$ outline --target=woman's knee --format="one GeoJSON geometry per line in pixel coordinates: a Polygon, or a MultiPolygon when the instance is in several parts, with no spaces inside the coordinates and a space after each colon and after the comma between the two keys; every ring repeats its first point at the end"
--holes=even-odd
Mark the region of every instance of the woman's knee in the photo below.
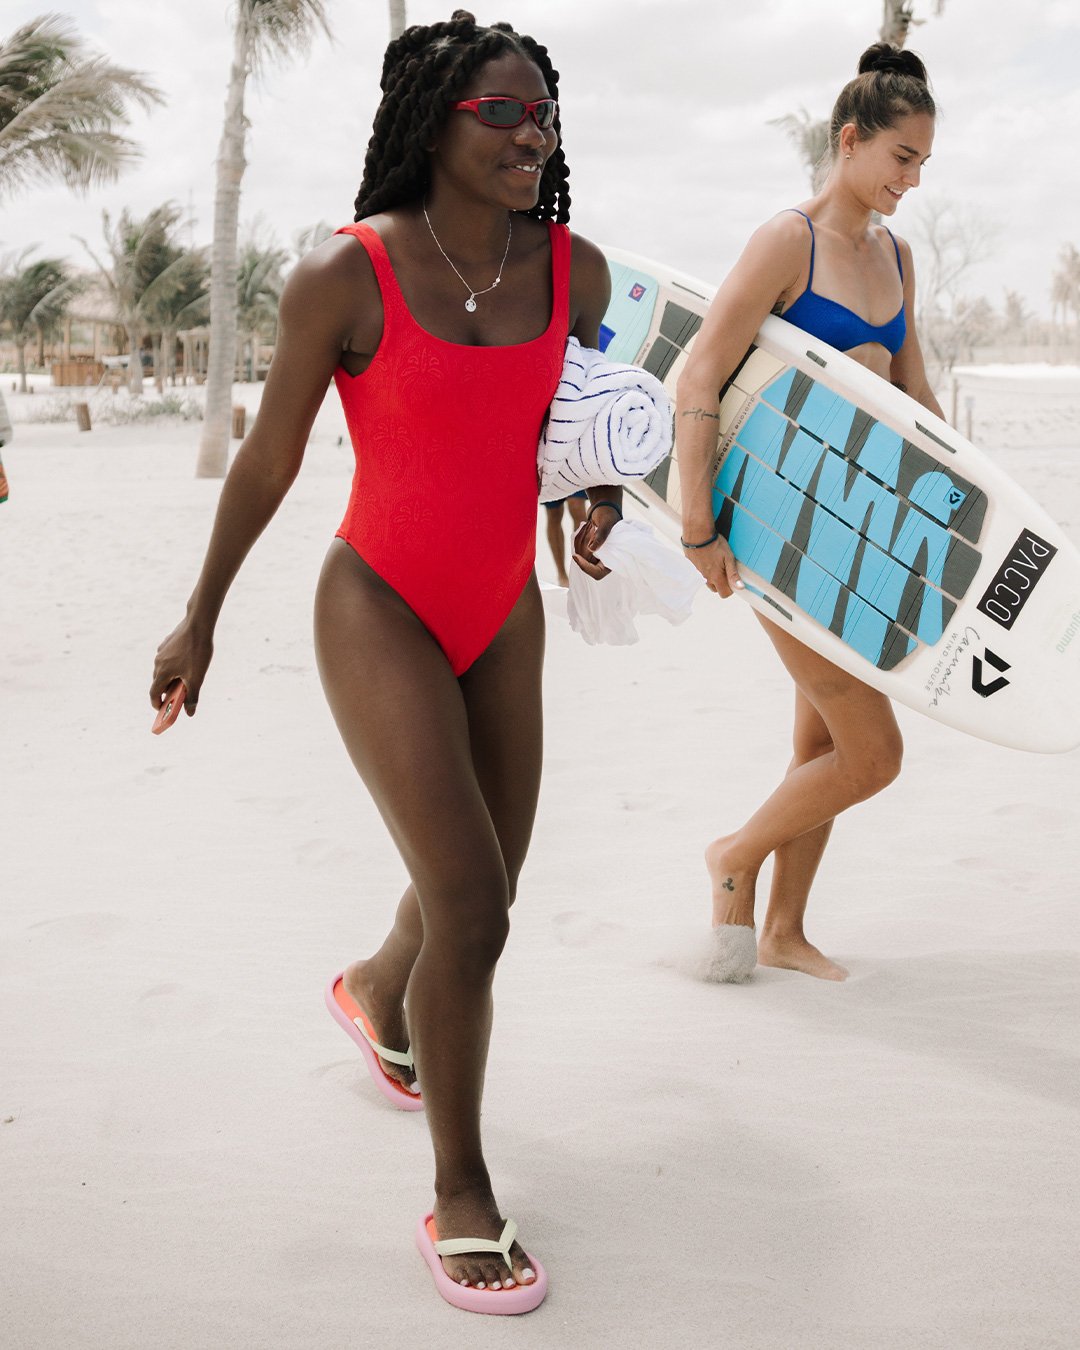
{"type": "Polygon", "coordinates": [[[441,886],[436,893],[421,897],[424,925],[425,943],[432,942],[442,958],[454,964],[463,979],[488,975],[500,958],[509,934],[509,910],[513,895],[504,874],[484,881],[474,875],[464,884],[454,887],[441,886]]]}
{"type": "Polygon", "coordinates": [[[870,798],[883,790],[896,780],[902,768],[903,744],[898,731],[864,739],[855,754],[844,756],[840,766],[851,786],[853,800],[860,801],[870,798]]]}

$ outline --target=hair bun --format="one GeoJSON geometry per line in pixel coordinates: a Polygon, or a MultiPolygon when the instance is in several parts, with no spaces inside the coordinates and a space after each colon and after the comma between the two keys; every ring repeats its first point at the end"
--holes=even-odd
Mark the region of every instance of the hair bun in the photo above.
{"type": "Polygon", "coordinates": [[[456,9],[451,16],[451,22],[466,22],[476,24],[475,16],[470,12],[463,9],[456,9]]]}
{"type": "Polygon", "coordinates": [[[858,71],[860,75],[872,72],[890,72],[909,76],[925,84],[928,83],[926,68],[920,58],[912,52],[883,42],[873,45],[864,51],[858,63],[858,71]]]}

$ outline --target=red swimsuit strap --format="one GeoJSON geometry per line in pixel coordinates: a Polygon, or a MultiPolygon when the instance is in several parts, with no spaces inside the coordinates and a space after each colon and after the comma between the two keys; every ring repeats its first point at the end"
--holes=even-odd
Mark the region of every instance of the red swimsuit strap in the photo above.
{"type": "Polygon", "coordinates": [[[384,308],[384,318],[392,319],[398,315],[410,317],[404,298],[397,283],[387,251],[379,233],[362,221],[338,229],[335,234],[352,234],[365,248],[373,266],[380,289],[384,308]]]}
{"type": "Polygon", "coordinates": [[[547,221],[552,258],[553,301],[552,328],[562,334],[564,343],[569,326],[569,283],[572,247],[571,234],[568,226],[547,221]]]}

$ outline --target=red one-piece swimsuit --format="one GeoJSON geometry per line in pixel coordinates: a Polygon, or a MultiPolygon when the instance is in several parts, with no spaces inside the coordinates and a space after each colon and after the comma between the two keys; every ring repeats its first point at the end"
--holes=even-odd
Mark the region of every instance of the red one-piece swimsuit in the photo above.
{"type": "Polygon", "coordinates": [[[569,229],[549,222],[553,293],[552,313],[545,333],[529,342],[500,346],[474,346],[444,341],[421,328],[408,310],[380,236],[363,222],[345,227],[368,251],[381,292],[384,317],[382,339],[366,371],[352,377],[340,366],[334,374],[357,462],[347,512],[338,534],[410,606],[442,648],[456,676],[467,670],[492,642],[519,598],[534,566],[538,492],[537,455],[541,427],[561,375],[568,329],[570,246],[569,229]]]}

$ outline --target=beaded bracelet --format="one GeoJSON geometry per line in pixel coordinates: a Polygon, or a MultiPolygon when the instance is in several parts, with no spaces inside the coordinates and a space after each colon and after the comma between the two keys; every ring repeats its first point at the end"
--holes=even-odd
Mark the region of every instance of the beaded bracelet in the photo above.
{"type": "Polygon", "coordinates": [[[683,549],[690,550],[702,549],[711,545],[719,539],[719,534],[717,530],[705,541],[698,543],[690,543],[680,537],[680,543],[683,549]]]}
{"type": "Polygon", "coordinates": [[[603,500],[591,505],[587,515],[587,521],[590,520],[595,510],[603,506],[613,509],[617,514],[620,520],[624,519],[620,507],[611,501],[603,500]]]}

